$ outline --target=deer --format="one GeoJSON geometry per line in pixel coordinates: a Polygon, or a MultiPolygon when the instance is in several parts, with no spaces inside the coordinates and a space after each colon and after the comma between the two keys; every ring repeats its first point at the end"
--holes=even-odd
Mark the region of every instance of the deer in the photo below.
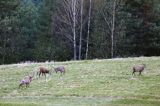
{"type": "Polygon", "coordinates": [[[139,75],[141,75],[141,74],[144,70],[146,67],[146,65],[144,64],[138,64],[140,65],[135,65],[133,68],[132,76],[134,74],[135,76],[135,72],[139,72],[139,75]]]}
{"type": "Polygon", "coordinates": [[[55,68],[54,69],[57,74],[58,71],[62,74],[60,75],[65,74],[65,70],[64,66],[60,66],[55,68]]]}
{"type": "Polygon", "coordinates": [[[30,84],[32,80],[33,76],[25,76],[25,78],[21,80],[20,84],[19,85],[19,90],[21,86],[22,88],[22,85],[26,85],[26,88],[29,87],[30,84]]]}
{"type": "Polygon", "coordinates": [[[50,74],[51,76],[51,71],[48,69],[44,67],[40,67],[39,70],[40,71],[36,73],[39,74],[39,78],[42,73],[42,77],[44,75],[46,78],[46,74],[50,74]]]}

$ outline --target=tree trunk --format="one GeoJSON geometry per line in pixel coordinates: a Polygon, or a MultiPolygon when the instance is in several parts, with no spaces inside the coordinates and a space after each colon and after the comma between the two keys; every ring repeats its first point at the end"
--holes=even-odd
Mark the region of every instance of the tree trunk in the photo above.
{"type": "Polygon", "coordinates": [[[90,0],[89,6],[89,10],[88,21],[88,27],[87,36],[87,40],[86,53],[86,59],[88,59],[88,53],[89,45],[89,41],[90,29],[90,24],[91,12],[92,5],[90,4],[92,4],[92,0],[90,0]]]}
{"type": "Polygon", "coordinates": [[[73,39],[74,53],[74,59],[75,61],[77,57],[76,53],[77,55],[77,52],[76,47],[77,49],[76,44],[76,30],[75,32],[76,28],[76,9],[75,11],[76,5],[76,0],[72,0],[73,6],[73,39]]]}
{"type": "Polygon", "coordinates": [[[111,58],[115,57],[114,56],[114,37],[115,23],[115,14],[116,4],[116,0],[114,0],[113,5],[112,18],[112,22],[111,35],[111,58]]]}
{"type": "Polygon", "coordinates": [[[79,60],[81,60],[81,55],[82,41],[82,32],[83,28],[82,30],[83,26],[83,0],[81,0],[81,11],[80,15],[81,13],[80,26],[80,33],[79,46],[79,60]]]}

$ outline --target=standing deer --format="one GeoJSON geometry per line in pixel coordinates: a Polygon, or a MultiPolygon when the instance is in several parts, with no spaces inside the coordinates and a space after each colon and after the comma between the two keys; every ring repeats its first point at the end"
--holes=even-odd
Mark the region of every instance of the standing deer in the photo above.
{"type": "Polygon", "coordinates": [[[26,88],[29,87],[30,83],[31,82],[33,77],[31,76],[27,76],[23,79],[22,79],[19,85],[19,88],[23,86],[21,85],[26,85],[26,88]]]}
{"type": "Polygon", "coordinates": [[[135,65],[133,68],[132,76],[134,74],[135,76],[135,72],[139,72],[139,74],[140,76],[142,72],[146,67],[146,65],[144,64],[138,64],[140,65],[135,65]]]}
{"type": "Polygon", "coordinates": [[[65,74],[65,70],[64,66],[60,66],[55,68],[54,69],[57,74],[58,71],[62,74],[60,75],[65,74]]]}
{"type": "Polygon", "coordinates": [[[39,78],[42,73],[42,76],[45,75],[45,78],[47,73],[51,75],[51,71],[44,67],[40,67],[39,70],[40,71],[36,73],[39,74],[39,78]]]}

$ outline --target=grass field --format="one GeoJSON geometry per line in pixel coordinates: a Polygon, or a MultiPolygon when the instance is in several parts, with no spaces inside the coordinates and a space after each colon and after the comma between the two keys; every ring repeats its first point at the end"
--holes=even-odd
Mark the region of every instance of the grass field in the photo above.
{"type": "Polygon", "coordinates": [[[22,64],[0,65],[0,106],[131,106],[129,105],[138,106],[160,106],[160,57],[141,57],[139,58],[112,59],[96,60],[75,61],[63,62],[54,62],[56,63],[51,62],[47,63],[36,63],[28,64],[26,63],[22,64]],[[21,79],[25,76],[31,73],[36,68],[40,66],[44,66],[52,68],[60,65],[64,65],[66,69],[66,74],[62,78],[58,72],[58,74],[54,73],[46,78],[46,80],[44,76],[39,78],[35,77],[33,81],[31,82],[30,87],[26,88],[18,89],[19,84],[21,79]],[[140,63],[145,63],[147,67],[141,76],[137,75],[132,77],[132,69],[133,65],[140,63]]]}

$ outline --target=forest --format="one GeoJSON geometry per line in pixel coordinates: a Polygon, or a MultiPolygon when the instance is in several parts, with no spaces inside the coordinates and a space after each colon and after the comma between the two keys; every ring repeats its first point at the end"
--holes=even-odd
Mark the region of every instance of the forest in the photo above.
{"type": "Polygon", "coordinates": [[[39,62],[56,60],[55,61],[81,60],[90,59],[101,59],[125,57],[153,56],[160,56],[160,0],[0,0],[0,64],[7,64],[20,62],[27,61],[34,61],[39,62]]]}

